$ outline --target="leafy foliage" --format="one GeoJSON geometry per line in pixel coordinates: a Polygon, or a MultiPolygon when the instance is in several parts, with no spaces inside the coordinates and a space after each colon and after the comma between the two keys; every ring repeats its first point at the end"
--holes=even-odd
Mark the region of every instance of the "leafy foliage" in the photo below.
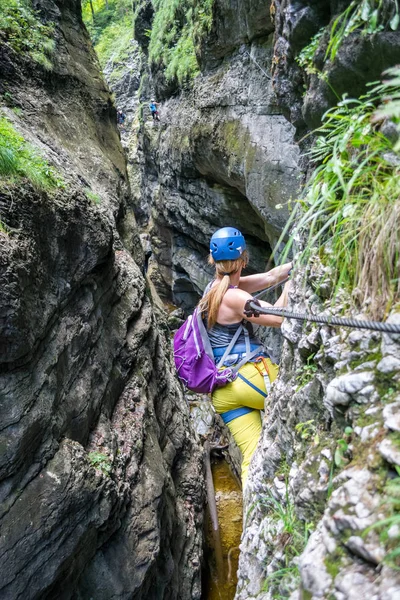
{"type": "Polygon", "coordinates": [[[98,452],[91,452],[87,455],[92,466],[99,470],[106,475],[109,475],[111,471],[111,463],[109,457],[102,453],[98,452]]]}
{"type": "MultiPolygon", "coordinates": [[[[356,31],[360,31],[362,35],[373,35],[387,28],[394,30],[398,29],[400,23],[399,0],[353,0],[346,9],[334,21],[329,29],[329,38],[327,47],[325,53],[325,60],[334,61],[340,48],[347,37],[352,33],[356,31]]],[[[315,65],[315,56],[320,44],[321,38],[324,39],[327,28],[323,28],[313,37],[308,45],[301,51],[296,60],[301,67],[309,74],[316,73],[320,77],[325,79],[323,72],[319,71],[315,65]]]]}
{"type": "Polygon", "coordinates": [[[305,422],[301,422],[295,425],[295,431],[299,436],[301,440],[305,441],[309,441],[312,439],[317,437],[317,428],[313,419],[305,422]]]}
{"type": "Polygon", "coordinates": [[[400,68],[394,68],[388,73],[393,77],[374,87],[364,96],[357,100],[345,98],[325,114],[322,126],[316,130],[317,140],[309,154],[313,163],[317,166],[305,188],[304,194],[292,216],[288,229],[298,219],[286,248],[286,256],[295,239],[306,236],[305,246],[300,257],[300,262],[305,263],[317,253],[332,274],[334,283],[333,296],[339,287],[345,287],[349,292],[349,302],[367,308],[374,317],[382,316],[400,297],[400,281],[398,269],[400,249],[400,163],[398,138],[384,135],[380,128],[384,120],[391,116],[393,128],[400,134],[400,68]],[[299,205],[304,212],[298,220],[299,205]]]}
{"type": "Polygon", "coordinates": [[[201,0],[197,2],[193,0],[154,0],[155,12],[152,29],[150,34],[149,55],[150,64],[165,69],[165,75],[167,80],[177,79],[180,84],[194,77],[199,71],[196,55],[196,50],[205,34],[210,30],[212,23],[212,10],[213,0],[201,0]]]}
{"type": "Polygon", "coordinates": [[[0,182],[8,181],[26,177],[33,185],[37,189],[48,191],[55,188],[60,188],[64,187],[64,182],[54,169],[47,162],[44,158],[39,155],[33,147],[29,145],[8,120],[4,116],[0,116],[0,182]]]}
{"type": "Polygon", "coordinates": [[[334,60],[341,45],[346,37],[356,30],[361,29],[364,35],[377,33],[388,26],[393,30],[397,29],[399,25],[399,11],[398,0],[357,0],[353,0],[345,11],[335,19],[330,31],[330,40],[326,52],[325,59],[334,60]]]}
{"type": "Polygon", "coordinates": [[[36,62],[40,64],[48,70],[52,70],[51,57],[55,49],[54,34],[54,24],[49,22],[45,24],[40,21],[37,14],[32,8],[29,0],[0,0],[0,38],[7,42],[17,53],[26,53],[36,62]]]}
{"type": "Polygon", "coordinates": [[[133,19],[132,4],[131,0],[91,0],[84,0],[82,4],[82,13],[85,24],[89,32],[101,65],[104,68],[107,62],[112,58],[122,62],[133,37],[133,19]],[[91,6],[93,7],[93,13],[92,15],[91,6]]]}
{"type": "Polygon", "coordinates": [[[307,74],[317,73],[318,71],[314,64],[315,55],[318,49],[321,38],[324,32],[324,29],[322,29],[313,37],[308,45],[301,50],[300,54],[296,58],[296,62],[305,70],[307,74]]]}
{"type": "Polygon", "coordinates": [[[296,380],[298,383],[296,390],[296,392],[313,380],[314,376],[319,369],[314,361],[314,353],[307,358],[307,362],[298,369],[296,373],[296,380]]]}

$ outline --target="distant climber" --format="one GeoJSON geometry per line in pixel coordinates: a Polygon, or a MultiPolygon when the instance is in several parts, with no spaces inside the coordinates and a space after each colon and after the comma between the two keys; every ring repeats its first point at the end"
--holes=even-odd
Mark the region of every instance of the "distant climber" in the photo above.
{"type": "Polygon", "coordinates": [[[158,109],[159,103],[157,103],[153,98],[150,102],[149,107],[154,122],[155,120],[160,121],[160,119],[158,109]]]}
{"type": "Polygon", "coordinates": [[[119,127],[123,127],[126,117],[125,113],[123,112],[121,108],[118,108],[117,111],[117,123],[119,127]]]}
{"type": "MultiPolygon", "coordinates": [[[[264,401],[268,394],[270,385],[277,376],[278,368],[271,360],[266,350],[253,332],[252,324],[274,327],[280,327],[283,319],[277,316],[263,315],[256,317],[244,317],[244,307],[251,294],[269,285],[286,280],[293,263],[286,263],[267,272],[242,277],[242,269],[248,265],[248,257],[245,240],[240,231],[231,227],[225,227],[215,232],[210,241],[210,250],[209,263],[214,265],[216,271],[215,278],[207,287],[199,305],[203,318],[207,322],[208,334],[216,363],[220,369],[240,364],[237,378],[223,387],[219,387],[214,390],[211,397],[214,408],[227,425],[243,455],[242,470],[242,483],[246,482],[250,460],[256,448],[261,432],[261,420],[260,411],[264,409],[264,401]],[[235,338],[233,349],[230,343],[235,338]]],[[[274,305],[276,307],[286,306],[288,289],[286,284],[283,293],[274,305]]],[[[272,306],[267,303],[261,302],[264,307],[272,306]]]]}

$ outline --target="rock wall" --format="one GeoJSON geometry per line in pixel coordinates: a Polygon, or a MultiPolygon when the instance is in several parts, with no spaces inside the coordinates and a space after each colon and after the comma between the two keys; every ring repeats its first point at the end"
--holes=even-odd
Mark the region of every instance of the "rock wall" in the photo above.
{"type": "Polygon", "coordinates": [[[116,113],[81,18],[80,1],[42,0],[35,2],[42,19],[55,22],[56,47],[50,72],[2,42],[0,55],[1,93],[8,105],[1,108],[17,129],[57,170],[66,185],[45,193],[25,179],[2,180],[0,190],[0,395],[1,427],[0,440],[1,554],[0,596],[5,599],[30,598],[91,598],[200,598],[201,527],[202,523],[202,454],[190,425],[187,407],[171,366],[169,333],[164,316],[153,304],[143,276],[143,255],[133,214],[126,164],[116,125],[116,113]]]}
{"type": "MultiPolygon", "coordinates": [[[[296,195],[300,184],[299,149],[294,139],[295,129],[284,117],[278,105],[269,74],[273,57],[273,27],[267,7],[256,2],[239,2],[237,7],[229,2],[216,1],[214,5],[215,18],[211,32],[202,47],[202,74],[196,79],[192,88],[162,101],[160,124],[152,124],[145,103],[138,136],[132,140],[132,168],[141,168],[142,177],[134,192],[137,199],[137,214],[140,224],[147,227],[152,239],[155,269],[150,273],[160,294],[187,310],[197,302],[212,272],[205,266],[210,235],[221,225],[240,225],[248,241],[251,256],[250,267],[252,271],[264,269],[287,218],[287,201],[296,195]]],[[[160,96],[166,93],[156,76],[154,80],[148,78],[142,90],[141,100],[149,98],[153,85],[160,96]]],[[[140,23],[136,23],[135,30],[138,39],[140,23]]]]}
{"type": "MultiPolygon", "coordinates": [[[[286,320],[282,329],[285,340],[281,361],[281,375],[269,399],[260,446],[252,462],[246,494],[247,525],[242,538],[237,599],[308,598],[354,599],[363,597],[393,600],[400,594],[400,578],[394,562],[386,558],[392,548],[398,547],[398,529],[376,525],[393,514],[393,506],[387,499],[390,482],[397,481],[400,394],[400,336],[384,335],[366,331],[299,325],[286,320]]],[[[320,312],[328,307],[311,289],[306,300],[299,288],[291,296],[293,310],[320,312]]],[[[397,311],[387,321],[399,323],[400,317],[397,311]]],[[[321,269],[314,269],[314,275],[322,276],[321,269]]]]}

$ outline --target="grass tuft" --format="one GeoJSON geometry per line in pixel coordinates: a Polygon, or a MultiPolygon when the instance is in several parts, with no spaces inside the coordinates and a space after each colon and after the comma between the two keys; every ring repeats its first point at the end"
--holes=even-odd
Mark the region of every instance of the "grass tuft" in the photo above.
{"type": "Polygon", "coordinates": [[[29,180],[36,189],[49,191],[56,188],[65,188],[64,181],[48,163],[32,146],[28,144],[20,134],[16,131],[11,122],[7,120],[5,116],[0,116],[0,180],[5,181],[15,180],[21,178],[25,178],[29,180]]]}
{"type": "Polygon", "coordinates": [[[288,478],[286,475],[286,491],[284,501],[276,499],[270,490],[261,495],[259,500],[250,507],[249,513],[255,509],[261,510],[263,515],[267,514],[272,529],[271,534],[279,544],[279,550],[281,567],[267,576],[263,583],[262,590],[269,593],[272,598],[289,597],[290,593],[299,586],[300,575],[296,559],[304,550],[311,532],[314,528],[314,524],[301,521],[296,515],[294,503],[289,494],[288,478]],[[277,529],[279,533],[275,534],[277,529]]]}
{"type": "Polygon", "coordinates": [[[386,518],[378,521],[364,531],[364,536],[374,529],[379,532],[380,540],[385,546],[386,553],[383,562],[392,568],[399,570],[400,566],[400,474],[400,467],[395,466],[397,476],[387,482],[384,490],[383,501],[383,506],[388,514],[386,518]]]}
{"type": "Polygon", "coordinates": [[[312,162],[316,167],[305,188],[304,193],[292,215],[288,228],[297,219],[284,253],[283,261],[297,239],[306,239],[299,261],[305,265],[315,254],[319,256],[332,274],[333,282],[333,298],[342,286],[348,291],[349,303],[367,310],[374,317],[381,318],[400,297],[399,261],[400,257],[400,151],[398,139],[400,135],[400,67],[392,69],[388,74],[390,78],[375,86],[364,96],[357,100],[345,98],[325,114],[322,126],[314,132],[318,137],[309,154],[312,162]],[[384,133],[389,119],[397,134],[386,137],[384,133]],[[299,205],[302,213],[299,219],[299,205]]]}

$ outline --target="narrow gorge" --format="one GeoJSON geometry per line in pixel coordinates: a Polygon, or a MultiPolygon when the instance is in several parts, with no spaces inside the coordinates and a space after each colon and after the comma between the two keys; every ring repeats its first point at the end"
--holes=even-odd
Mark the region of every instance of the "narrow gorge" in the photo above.
{"type": "MultiPolygon", "coordinates": [[[[330,317],[383,322],[400,328],[400,3],[396,0],[81,0],[17,0],[0,0],[0,557],[0,600],[93,600],[398,600],[400,596],[400,334],[329,324],[330,317]],[[244,234],[251,258],[245,274],[260,273],[293,259],[288,311],[329,318],[324,324],[285,317],[281,329],[261,328],[259,334],[280,368],[266,401],[262,433],[244,489],[240,485],[240,452],[207,396],[188,392],[177,378],[172,349],[173,334],[198,303],[214,273],[207,260],[211,235],[223,226],[237,227],[244,234]],[[211,535],[214,495],[221,532],[211,535]],[[153,119],[148,105],[156,101],[160,120],[153,119]]],[[[273,303],[279,289],[264,297],[273,303]]]]}

